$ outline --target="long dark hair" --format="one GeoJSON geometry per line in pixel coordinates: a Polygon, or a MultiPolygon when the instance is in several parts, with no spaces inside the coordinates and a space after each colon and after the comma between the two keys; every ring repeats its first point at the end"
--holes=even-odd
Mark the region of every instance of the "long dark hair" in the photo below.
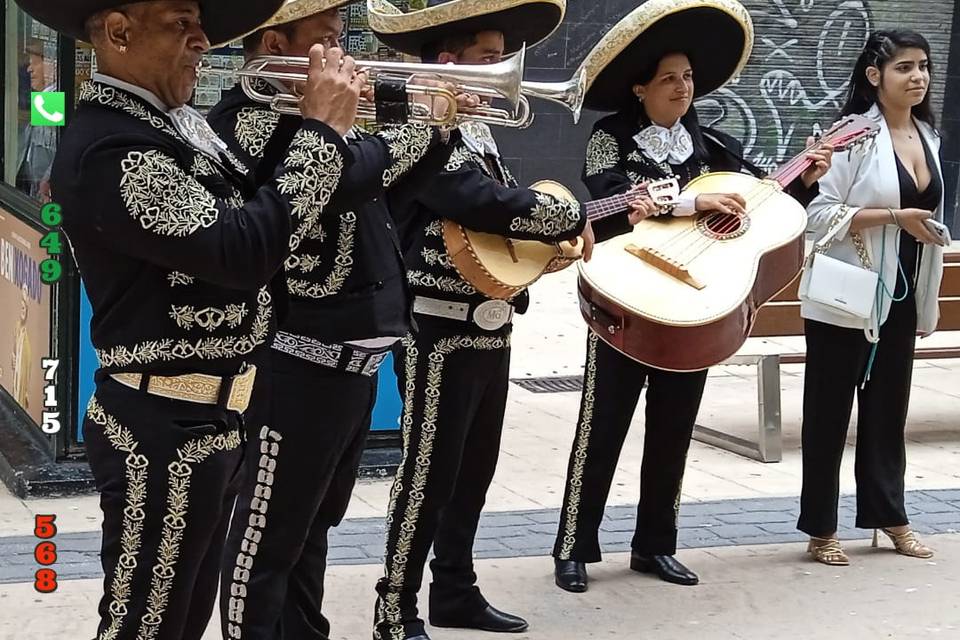
{"type": "MultiPolygon", "coordinates": [[[[711,158],[703,136],[696,108],[691,101],[689,109],[679,120],[691,135],[694,148],[694,156],[697,160],[705,162],[711,158]]],[[[686,55],[691,64],[691,67],[695,69],[693,58],[685,51],[666,51],[641,69],[635,79],[634,84],[646,85],[654,78],[662,60],[669,55],[676,54],[686,55]]],[[[643,128],[652,124],[651,118],[647,114],[642,102],[631,98],[623,111],[643,128]]],[[[696,81],[694,71],[694,82],[696,81]]]]}
{"type": "MultiPolygon", "coordinates": [[[[878,90],[869,81],[866,75],[866,71],[871,65],[881,70],[903,49],[914,48],[923,50],[928,58],[928,68],[932,77],[933,70],[930,46],[927,40],[918,32],[907,30],[882,30],[871,33],[865,46],[855,64],[849,84],[847,99],[841,111],[841,115],[862,114],[878,103],[878,90]]],[[[929,88],[922,102],[912,108],[913,116],[935,128],[935,117],[932,110],[929,88]]]]}

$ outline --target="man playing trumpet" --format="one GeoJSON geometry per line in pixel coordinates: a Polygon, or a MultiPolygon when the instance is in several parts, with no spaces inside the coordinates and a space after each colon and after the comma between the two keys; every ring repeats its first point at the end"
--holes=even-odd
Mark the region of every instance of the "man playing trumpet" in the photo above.
{"type": "MultiPolygon", "coordinates": [[[[322,225],[318,225],[290,255],[281,276],[290,296],[290,307],[269,354],[269,365],[258,383],[257,420],[249,420],[246,472],[224,555],[221,594],[221,616],[224,639],[327,639],[331,626],[322,611],[328,530],[338,525],[346,512],[372,417],[378,371],[393,345],[411,329],[411,303],[399,241],[386,204],[386,191],[403,183],[403,188],[418,192],[448,159],[451,147],[442,143],[439,129],[422,124],[401,124],[369,136],[354,128],[345,136],[352,163],[345,173],[339,196],[332,200],[322,225]]],[[[270,175],[286,140],[300,125],[299,117],[283,115],[251,99],[238,85],[210,113],[209,122],[256,176],[270,175]]],[[[333,58],[343,26],[338,9],[344,0],[289,0],[268,23],[243,40],[248,59],[263,56],[303,57],[318,43],[333,58]]],[[[266,95],[287,94],[300,89],[272,79],[256,79],[256,92],[266,95]]],[[[465,95],[460,99],[465,107],[474,103],[465,95]]],[[[364,91],[364,101],[373,98],[372,92],[364,91]]]]}
{"type": "Polygon", "coordinates": [[[100,71],[79,90],[77,110],[63,135],[52,173],[52,189],[94,310],[91,331],[100,366],[83,426],[88,458],[99,490],[104,518],[101,556],[106,590],[99,607],[98,640],[200,640],[207,624],[215,596],[223,540],[233,500],[231,484],[240,465],[244,418],[259,359],[275,333],[277,309],[269,282],[291,252],[321,223],[352,159],[342,138],[354,121],[363,75],[355,76],[352,60],[324,66],[322,46],[312,50],[309,79],[302,88],[302,120],[269,178],[257,189],[201,116],[185,105],[194,90],[197,64],[212,42],[227,42],[263,22],[278,8],[279,0],[157,0],[129,4],[99,0],[19,0],[25,12],[67,36],[93,42],[100,71]]]}

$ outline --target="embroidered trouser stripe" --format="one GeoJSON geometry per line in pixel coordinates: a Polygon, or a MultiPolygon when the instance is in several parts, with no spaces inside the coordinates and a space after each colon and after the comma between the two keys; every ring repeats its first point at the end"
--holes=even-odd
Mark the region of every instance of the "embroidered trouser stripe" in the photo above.
{"type": "Polygon", "coordinates": [[[238,418],[214,407],[176,403],[139,393],[109,380],[100,383],[94,398],[90,401],[83,426],[89,462],[99,489],[104,517],[101,559],[107,580],[97,640],[155,640],[168,637],[200,640],[216,594],[217,564],[208,560],[219,556],[231,498],[229,487],[239,465],[241,441],[238,418]],[[198,435],[182,424],[218,427],[217,432],[198,435]]]}
{"type": "Polygon", "coordinates": [[[657,370],[634,361],[608,345],[591,331],[588,335],[587,358],[579,423],[569,461],[564,499],[554,553],[558,559],[593,563],[601,560],[598,533],[620,454],[645,382],[647,382],[644,448],[636,530],[632,545],[634,550],[647,554],[671,554],[675,552],[679,497],[686,457],[706,377],[706,371],[679,373],[657,370]]]}
{"type": "Polygon", "coordinates": [[[590,330],[588,337],[587,354],[579,420],[569,467],[566,486],[566,498],[563,505],[561,524],[562,543],[557,558],[564,560],[569,560],[576,538],[584,470],[587,460],[587,453],[592,426],[595,397],[597,335],[590,330]]]}
{"type": "MultiPolygon", "coordinates": [[[[468,523],[479,517],[480,505],[496,463],[506,390],[510,340],[505,336],[452,336],[433,333],[422,325],[416,341],[406,341],[406,358],[400,373],[405,403],[403,421],[404,456],[392,490],[388,525],[385,576],[378,585],[375,638],[402,640],[407,625],[423,624],[416,618],[416,596],[426,556],[435,531],[440,535],[446,527],[437,519],[447,501],[457,500],[459,486],[475,480],[474,495],[463,497],[463,501],[477,504],[464,519],[468,523]],[[472,442],[471,429],[488,429],[490,424],[495,425],[489,440],[490,452],[469,450],[471,456],[482,456],[489,460],[478,478],[459,478],[458,474],[466,441],[472,442]],[[501,383],[502,399],[488,402],[496,415],[487,416],[481,409],[487,391],[494,388],[494,378],[501,383]],[[441,389],[447,389],[447,397],[441,397],[441,389]],[[447,362],[455,352],[458,360],[447,362]],[[447,376],[455,373],[454,385],[447,376]]],[[[474,529],[452,537],[472,541],[474,529]]],[[[472,567],[465,567],[463,572],[472,574],[472,567]]],[[[462,469],[472,468],[471,464],[464,463],[462,469]]]]}
{"type": "Polygon", "coordinates": [[[258,377],[257,406],[248,423],[248,435],[252,443],[245,462],[246,474],[227,540],[221,591],[222,636],[232,640],[273,640],[282,621],[284,635],[301,640],[318,640],[329,636],[330,623],[322,613],[328,530],[340,522],[347,508],[369,427],[376,395],[376,380],[370,376],[334,370],[273,349],[266,375],[258,377]]]}
{"type": "Polygon", "coordinates": [[[231,639],[237,640],[241,638],[247,586],[262,537],[267,524],[267,513],[271,496],[280,444],[283,436],[264,425],[260,431],[258,446],[260,455],[254,492],[249,504],[249,518],[246,524],[240,550],[236,557],[229,589],[227,633],[231,639]]]}

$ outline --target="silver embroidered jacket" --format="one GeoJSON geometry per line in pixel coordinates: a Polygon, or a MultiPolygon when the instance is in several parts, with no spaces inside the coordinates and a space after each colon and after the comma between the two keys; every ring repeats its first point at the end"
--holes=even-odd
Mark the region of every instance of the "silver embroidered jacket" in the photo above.
{"type": "MultiPolygon", "coordinates": [[[[331,342],[339,342],[385,336],[405,336],[410,326],[410,308],[404,268],[394,223],[386,207],[385,191],[400,182],[414,184],[408,188],[418,189],[445,164],[451,151],[434,128],[413,124],[390,128],[373,135],[353,133],[347,138],[351,163],[322,223],[309,234],[286,262],[286,284],[290,294],[290,315],[282,321],[283,330],[331,342]]],[[[272,150],[283,147],[299,126],[300,118],[278,115],[266,106],[252,102],[237,86],[210,113],[207,119],[220,136],[255,175],[264,174],[278,159],[272,150]]]]}
{"type": "Polygon", "coordinates": [[[271,342],[276,324],[275,296],[268,283],[294,249],[315,232],[350,160],[344,142],[336,132],[320,122],[305,123],[296,132],[270,180],[255,191],[242,164],[229,153],[216,158],[202,154],[182,138],[166,115],[134,94],[91,81],[80,89],[78,108],[62,138],[52,172],[53,199],[62,206],[63,223],[93,307],[91,335],[103,372],[130,371],[169,375],[190,372],[230,375],[260,347],[271,342]]]}
{"type": "MultiPolygon", "coordinates": [[[[477,152],[465,141],[458,141],[444,169],[425,189],[415,194],[404,194],[402,189],[391,195],[391,210],[400,224],[404,255],[408,271],[408,281],[416,295],[461,302],[482,303],[487,298],[461,277],[451,262],[442,237],[443,220],[448,219],[474,230],[515,238],[550,242],[574,238],[582,232],[586,223],[585,209],[579,202],[568,202],[518,186],[516,181],[497,156],[477,152]]],[[[471,137],[476,139],[491,135],[486,127],[471,127],[471,137]]],[[[513,300],[522,312],[527,300],[525,292],[513,300]]]]}

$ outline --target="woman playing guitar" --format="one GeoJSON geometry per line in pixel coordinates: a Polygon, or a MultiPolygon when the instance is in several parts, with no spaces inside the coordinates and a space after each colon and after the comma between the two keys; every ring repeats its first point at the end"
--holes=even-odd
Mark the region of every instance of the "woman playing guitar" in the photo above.
{"type": "MultiPolygon", "coordinates": [[[[597,122],[587,148],[583,180],[595,199],[623,192],[640,183],[676,175],[682,188],[695,177],[711,171],[740,171],[744,166],[741,144],[732,137],[700,125],[692,100],[720,88],[744,66],[752,48],[753,27],[745,8],[734,0],[650,0],[628,15],[605,36],[584,61],[590,86],[585,105],[596,110],[617,112],[597,122]]],[[[665,581],[686,585],[698,584],[698,576],[675,559],[680,493],[686,458],[708,371],[671,372],[644,365],[617,351],[590,330],[578,426],[569,463],[564,501],[554,551],[556,584],[567,591],[580,592],[587,590],[585,563],[600,561],[598,531],[619,455],[645,382],[647,384],[644,454],[641,472],[641,491],[630,565],[633,570],[653,573],[665,581]]],[[[735,193],[711,193],[682,199],[671,215],[688,215],[711,210],[744,215],[745,198],[735,193]]],[[[830,150],[818,153],[813,166],[789,190],[798,199],[809,201],[809,189],[830,166],[830,150]]],[[[628,232],[638,220],[622,215],[594,224],[597,242],[628,232]]]]}

